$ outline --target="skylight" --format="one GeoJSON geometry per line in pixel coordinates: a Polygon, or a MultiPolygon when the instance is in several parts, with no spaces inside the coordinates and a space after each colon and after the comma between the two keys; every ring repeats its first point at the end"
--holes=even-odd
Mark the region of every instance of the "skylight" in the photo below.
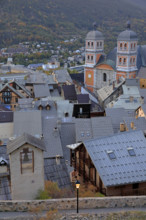
{"type": "Polygon", "coordinates": [[[136,156],[135,152],[133,148],[129,148],[127,149],[130,156],[136,156]]]}
{"type": "Polygon", "coordinates": [[[116,159],[116,156],[114,152],[113,151],[109,151],[107,152],[109,157],[111,160],[116,159]]]}

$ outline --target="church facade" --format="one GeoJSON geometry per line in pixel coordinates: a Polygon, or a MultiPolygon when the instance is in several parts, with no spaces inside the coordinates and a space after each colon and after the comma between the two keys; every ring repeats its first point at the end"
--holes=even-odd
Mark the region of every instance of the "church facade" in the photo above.
{"type": "Polygon", "coordinates": [[[94,92],[102,87],[110,85],[117,80],[118,82],[122,76],[122,78],[135,78],[137,75],[137,43],[138,41],[137,36],[135,32],[131,30],[130,23],[131,22],[127,22],[127,29],[119,34],[118,38],[117,39],[117,48],[114,49],[114,59],[109,56],[106,57],[105,53],[104,52],[104,37],[102,33],[100,31],[96,30],[90,31],[87,35],[85,41],[85,60],[84,77],[84,81],[85,87],[89,89],[90,91],[94,92]]]}

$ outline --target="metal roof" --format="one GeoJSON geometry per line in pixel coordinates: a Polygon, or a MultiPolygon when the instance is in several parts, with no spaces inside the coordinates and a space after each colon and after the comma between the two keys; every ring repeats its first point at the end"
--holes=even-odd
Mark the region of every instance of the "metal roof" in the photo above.
{"type": "Polygon", "coordinates": [[[33,85],[34,89],[34,94],[35,98],[39,98],[46,97],[50,96],[50,93],[48,84],[35,84],[33,85]]]}
{"type": "Polygon", "coordinates": [[[146,153],[146,140],[144,136],[142,131],[133,131],[131,132],[125,132],[111,136],[106,137],[102,138],[94,139],[84,142],[85,147],[90,156],[92,161],[98,172],[105,186],[107,187],[120,185],[131,184],[141,182],[146,182],[146,159],[145,161],[146,153]],[[128,152],[128,148],[133,148],[136,156],[131,156],[128,152]],[[110,159],[107,152],[114,152],[116,159],[110,159]]]}
{"type": "Polygon", "coordinates": [[[35,137],[29,134],[25,133],[22,133],[24,134],[18,137],[13,140],[9,141],[7,145],[7,154],[9,154],[13,152],[19,148],[26,143],[30,144],[44,151],[45,150],[45,146],[43,141],[42,140],[35,137]]]}

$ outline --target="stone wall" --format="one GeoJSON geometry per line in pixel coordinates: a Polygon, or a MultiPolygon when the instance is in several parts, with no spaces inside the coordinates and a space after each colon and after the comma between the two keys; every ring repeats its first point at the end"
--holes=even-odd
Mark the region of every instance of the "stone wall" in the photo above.
{"type": "MultiPolygon", "coordinates": [[[[33,200],[15,201],[17,200],[9,201],[0,201],[0,212],[3,211],[9,211],[13,212],[20,211],[30,211],[37,207],[42,210],[47,211],[50,209],[54,208],[59,210],[68,209],[76,209],[76,198],[71,198],[73,199],[60,199],[40,200],[33,200]]],[[[127,197],[117,197],[87,198],[80,198],[79,201],[79,207],[80,209],[84,209],[89,208],[87,209],[107,208],[111,208],[120,207],[118,208],[129,207],[146,207],[146,196],[129,196],[127,197]]]]}

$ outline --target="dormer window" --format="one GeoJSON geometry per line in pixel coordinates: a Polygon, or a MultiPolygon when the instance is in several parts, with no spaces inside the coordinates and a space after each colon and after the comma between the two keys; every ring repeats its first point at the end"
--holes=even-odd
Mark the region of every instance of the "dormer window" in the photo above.
{"type": "Polygon", "coordinates": [[[136,156],[134,149],[131,147],[132,148],[127,148],[128,152],[130,156],[136,156]]]}
{"type": "Polygon", "coordinates": [[[116,159],[116,156],[114,152],[112,151],[108,151],[107,153],[110,159],[112,160],[116,159]]]}
{"type": "Polygon", "coordinates": [[[24,148],[20,153],[20,160],[21,170],[21,174],[29,172],[34,172],[34,152],[30,149],[28,148],[24,148]]]}

